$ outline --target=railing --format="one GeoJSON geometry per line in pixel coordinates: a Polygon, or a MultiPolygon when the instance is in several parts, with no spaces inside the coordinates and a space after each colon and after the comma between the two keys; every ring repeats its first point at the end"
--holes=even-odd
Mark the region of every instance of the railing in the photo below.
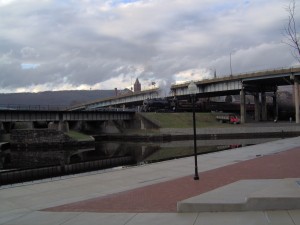
{"type": "MultiPolygon", "coordinates": [[[[10,110],[17,110],[22,111],[20,110],[27,111],[68,111],[69,108],[67,106],[57,105],[59,106],[53,105],[18,105],[10,104],[4,105],[6,104],[0,104],[0,111],[3,110],[7,111],[10,110]]],[[[108,107],[110,108],[86,108],[83,110],[79,110],[82,111],[91,111],[110,112],[135,112],[138,110],[134,108],[114,108],[108,107]]]]}
{"type": "MultiPolygon", "coordinates": [[[[274,72],[282,70],[288,70],[299,69],[300,71],[300,66],[295,66],[293,67],[282,67],[274,68],[259,70],[248,71],[246,72],[232,74],[232,77],[233,76],[239,76],[251,74],[264,73],[270,72],[274,72]]],[[[180,83],[176,84],[172,84],[171,87],[173,86],[176,87],[178,85],[187,85],[192,81],[187,81],[180,83]]],[[[217,77],[219,78],[230,77],[231,75],[231,74],[222,74],[217,77]]],[[[204,79],[198,80],[194,80],[194,82],[200,82],[206,80],[211,80],[215,78],[206,78],[204,79]]]]}
{"type": "Polygon", "coordinates": [[[0,110],[20,110],[37,111],[62,111],[66,110],[67,107],[62,105],[32,105],[14,104],[0,104],[0,110]]]}
{"type": "MultiPolygon", "coordinates": [[[[244,75],[249,74],[261,73],[270,72],[274,72],[282,70],[287,70],[300,69],[300,66],[295,66],[293,67],[280,67],[267,69],[259,70],[248,71],[246,72],[234,74],[234,76],[244,75]]],[[[229,75],[224,75],[227,76],[231,76],[229,75]]]]}
{"type": "Polygon", "coordinates": [[[101,108],[88,108],[83,111],[92,111],[107,112],[135,112],[138,110],[134,108],[110,108],[112,107],[108,108],[104,108],[105,107],[101,108]]]}
{"type": "Polygon", "coordinates": [[[78,163],[61,166],[59,165],[45,167],[33,168],[18,170],[0,171],[0,187],[7,185],[32,181],[37,180],[55,178],[59,178],[66,175],[71,175],[85,172],[98,170],[127,165],[134,163],[132,156],[124,156],[122,157],[110,158],[99,160],[78,163]]]}

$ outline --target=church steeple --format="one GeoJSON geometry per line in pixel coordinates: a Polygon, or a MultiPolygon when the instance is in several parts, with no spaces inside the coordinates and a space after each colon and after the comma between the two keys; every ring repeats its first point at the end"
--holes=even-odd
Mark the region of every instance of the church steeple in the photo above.
{"type": "Polygon", "coordinates": [[[139,78],[137,78],[134,84],[134,92],[138,92],[141,91],[141,85],[138,79],[139,78]]]}

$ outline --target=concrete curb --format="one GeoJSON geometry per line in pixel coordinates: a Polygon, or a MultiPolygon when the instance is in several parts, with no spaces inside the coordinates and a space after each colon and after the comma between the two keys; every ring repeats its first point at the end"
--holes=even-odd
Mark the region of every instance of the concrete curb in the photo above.
{"type": "Polygon", "coordinates": [[[177,212],[222,212],[245,211],[279,210],[291,210],[300,209],[300,178],[297,179],[293,178],[289,178],[285,179],[255,180],[242,180],[200,195],[181,201],[177,203],[177,212]]]}

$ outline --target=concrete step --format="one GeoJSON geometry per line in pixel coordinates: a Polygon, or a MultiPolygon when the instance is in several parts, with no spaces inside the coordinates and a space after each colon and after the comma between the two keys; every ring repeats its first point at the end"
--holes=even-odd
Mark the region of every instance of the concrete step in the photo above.
{"type": "Polygon", "coordinates": [[[287,179],[252,180],[241,180],[225,186],[197,196],[181,201],[177,203],[177,212],[219,212],[242,211],[276,210],[281,210],[300,209],[300,178],[289,178],[287,179]]]}

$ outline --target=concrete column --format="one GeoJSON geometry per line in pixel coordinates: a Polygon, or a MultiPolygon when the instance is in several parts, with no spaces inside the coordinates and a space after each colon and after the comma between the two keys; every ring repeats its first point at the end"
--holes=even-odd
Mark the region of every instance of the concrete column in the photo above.
{"type": "Polygon", "coordinates": [[[295,99],[294,97],[295,101],[295,117],[296,123],[300,123],[299,108],[299,79],[295,77],[294,82],[294,93],[295,99]]]}
{"type": "MultiPolygon", "coordinates": [[[[0,141],[1,143],[2,135],[3,134],[5,133],[3,124],[4,123],[0,122],[0,141]]],[[[0,169],[4,167],[3,166],[1,162],[1,157],[0,159],[0,169]]]]}
{"type": "Polygon", "coordinates": [[[254,96],[255,112],[255,120],[257,123],[260,119],[260,104],[259,97],[259,93],[255,93],[254,96]]]}
{"type": "Polygon", "coordinates": [[[267,109],[266,98],[266,94],[267,93],[263,92],[261,94],[261,99],[262,115],[262,120],[265,121],[267,120],[267,109]]]}
{"type": "Polygon", "coordinates": [[[11,122],[3,122],[2,125],[3,123],[3,127],[6,133],[10,133],[13,126],[13,123],[11,122]]]}
{"type": "Polygon", "coordinates": [[[273,109],[274,121],[278,119],[278,110],[277,95],[277,91],[275,91],[273,97],[273,109]]]}
{"type": "Polygon", "coordinates": [[[240,92],[240,115],[241,123],[245,123],[246,112],[245,108],[246,110],[245,103],[245,91],[242,89],[240,92]]]}
{"type": "Polygon", "coordinates": [[[69,125],[67,121],[59,121],[58,126],[58,131],[67,132],[69,132],[69,125]]]}
{"type": "Polygon", "coordinates": [[[143,119],[140,120],[141,124],[141,130],[145,130],[146,129],[145,124],[143,120],[143,119]]]}

